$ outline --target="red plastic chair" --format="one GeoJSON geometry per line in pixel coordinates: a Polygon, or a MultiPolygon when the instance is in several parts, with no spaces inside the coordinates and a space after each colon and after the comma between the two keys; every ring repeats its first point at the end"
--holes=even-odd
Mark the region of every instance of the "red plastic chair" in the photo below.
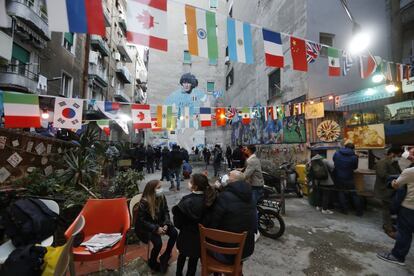
{"type": "MultiPolygon", "coordinates": [[[[99,233],[122,233],[122,239],[115,245],[111,248],[105,249],[96,253],[89,252],[85,247],[81,246],[73,248],[73,253],[74,261],[86,262],[89,261],[101,260],[113,256],[119,256],[119,269],[121,276],[123,271],[124,256],[126,249],[125,244],[126,238],[126,234],[130,227],[130,218],[128,210],[126,198],[120,198],[118,199],[89,199],[79,215],[83,215],[85,219],[85,226],[82,231],[84,235],[84,241],[99,233]]],[[[77,218],[66,231],[64,236],[68,239],[71,235],[74,229],[77,218]]]]}

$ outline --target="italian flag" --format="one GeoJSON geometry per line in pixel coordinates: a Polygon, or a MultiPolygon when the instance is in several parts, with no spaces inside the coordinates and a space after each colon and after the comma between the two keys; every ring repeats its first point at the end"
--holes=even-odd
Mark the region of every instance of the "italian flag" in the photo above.
{"type": "Polygon", "coordinates": [[[340,76],[341,74],[339,58],[339,50],[335,48],[329,47],[328,49],[328,53],[329,71],[329,76],[340,76]]]}
{"type": "Polygon", "coordinates": [[[242,124],[250,124],[251,120],[250,115],[250,108],[248,107],[244,107],[246,108],[242,108],[240,113],[242,118],[242,124]]]}
{"type": "Polygon", "coordinates": [[[190,54],[207,58],[213,60],[218,58],[218,45],[216,29],[216,18],[215,13],[208,11],[198,9],[192,6],[186,5],[185,8],[186,23],[187,29],[188,45],[190,54]]]}
{"type": "Polygon", "coordinates": [[[98,127],[103,130],[103,131],[108,137],[110,134],[109,120],[98,120],[97,123],[98,127]]]}
{"type": "Polygon", "coordinates": [[[30,128],[32,127],[37,128],[41,127],[40,113],[39,106],[39,99],[37,95],[17,93],[11,92],[4,92],[3,98],[4,106],[5,128],[30,128]]]}

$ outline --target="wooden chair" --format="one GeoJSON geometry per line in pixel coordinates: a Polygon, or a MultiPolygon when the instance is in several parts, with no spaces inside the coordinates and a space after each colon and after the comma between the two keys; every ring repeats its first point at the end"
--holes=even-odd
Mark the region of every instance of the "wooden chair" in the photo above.
{"type": "Polygon", "coordinates": [[[242,255],[246,237],[248,232],[238,233],[233,233],[214,229],[206,228],[199,224],[201,248],[201,252],[202,276],[206,276],[212,273],[223,273],[227,275],[231,275],[238,276],[242,275],[242,255]],[[235,256],[233,265],[223,264],[208,254],[208,251],[216,253],[232,255],[235,256]],[[213,242],[217,242],[235,245],[232,247],[223,247],[212,243],[213,242]]]}
{"type": "Polygon", "coordinates": [[[67,241],[61,254],[56,265],[56,267],[53,276],[65,276],[69,266],[71,273],[71,275],[74,275],[74,266],[72,252],[73,242],[74,238],[77,234],[81,232],[85,225],[85,219],[83,216],[79,216],[77,220],[74,227],[73,231],[70,237],[67,241]]]}

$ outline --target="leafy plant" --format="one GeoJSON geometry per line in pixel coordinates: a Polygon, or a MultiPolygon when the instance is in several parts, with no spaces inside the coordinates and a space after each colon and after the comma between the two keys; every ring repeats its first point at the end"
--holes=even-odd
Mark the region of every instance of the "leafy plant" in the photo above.
{"type": "Polygon", "coordinates": [[[110,192],[116,196],[123,196],[127,198],[131,198],[135,195],[139,193],[139,182],[143,180],[144,176],[142,172],[138,172],[132,169],[127,169],[129,170],[119,172],[116,176],[110,189],[110,192]]]}

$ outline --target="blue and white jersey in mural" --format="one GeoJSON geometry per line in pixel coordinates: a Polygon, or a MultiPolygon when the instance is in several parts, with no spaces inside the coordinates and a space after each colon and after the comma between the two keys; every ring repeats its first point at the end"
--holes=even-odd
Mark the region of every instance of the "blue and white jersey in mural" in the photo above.
{"type": "Polygon", "coordinates": [[[166,105],[175,105],[177,112],[177,128],[183,128],[183,122],[179,118],[183,115],[184,111],[184,107],[189,107],[194,112],[194,116],[197,116],[199,113],[199,106],[208,106],[208,97],[206,93],[201,90],[197,89],[193,89],[191,93],[189,94],[185,92],[180,88],[170,94],[166,99],[164,103],[166,105]]]}

